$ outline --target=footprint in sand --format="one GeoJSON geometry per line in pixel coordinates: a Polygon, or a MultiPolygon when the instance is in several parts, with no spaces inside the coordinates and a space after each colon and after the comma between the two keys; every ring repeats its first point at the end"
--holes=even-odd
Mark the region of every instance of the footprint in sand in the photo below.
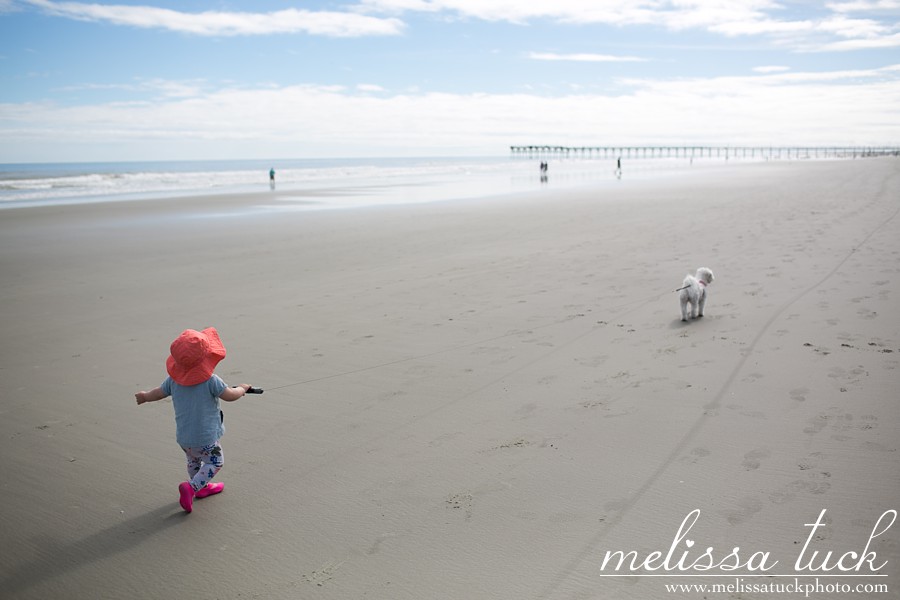
{"type": "Polygon", "coordinates": [[[865,430],[869,430],[873,429],[877,427],[877,417],[873,415],[863,415],[859,418],[863,421],[859,426],[860,429],[865,430]]]}
{"type": "Polygon", "coordinates": [[[794,500],[798,494],[804,493],[813,494],[823,494],[830,489],[831,484],[824,480],[831,476],[830,473],[814,473],[808,481],[796,480],[784,485],[772,492],[769,496],[769,500],[774,504],[783,504],[794,500]]]}
{"type": "Polygon", "coordinates": [[[722,511],[730,525],[738,525],[751,519],[756,514],[762,510],[763,506],[762,501],[757,498],[748,496],[740,500],[736,509],[727,511],[722,511]]]}
{"type": "Polygon", "coordinates": [[[603,418],[616,418],[630,415],[636,413],[639,409],[636,407],[629,407],[612,412],[611,408],[607,407],[604,410],[603,418]]]}
{"type": "Polygon", "coordinates": [[[829,415],[818,415],[808,421],[809,425],[803,429],[804,433],[811,435],[817,434],[823,430],[827,426],[829,415]]]}
{"type": "Polygon", "coordinates": [[[878,313],[870,310],[866,308],[862,308],[857,311],[857,315],[861,318],[869,320],[874,319],[878,316],[878,313]]]}
{"type": "Polygon", "coordinates": [[[442,434],[429,442],[428,445],[430,447],[440,447],[446,442],[451,442],[460,436],[464,433],[462,431],[455,431],[442,434]]]}
{"type": "Polygon", "coordinates": [[[778,488],[769,495],[769,500],[774,504],[782,504],[794,500],[798,494],[824,494],[830,489],[831,485],[828,480],[832,477],[830,472],[821,470],[818,466],[826,456],[819,452],[814,452],[797,461],[797,468],[806,475],[806,479],[798,479],[778,488]]]}
{"type": "Polygon", "coordinates": [[[531,445],[530,441],[524,438],[520,437],[521,438],[516,438],[498,446],[491,448],[491,450],[495,450],[515,448],[521,448],[526,447],[531,445]]]}
{"type": "Polygon", "coordinates": [[[471,493],[467,492],[458,493],[449,495],[445,502],[446,508],[453,510],[458,510],[462,512],[466,521],[470,520],[472,516],[473,497],[471,493]]]}
{"type": "Polygon", "coordinates": [[[595,368],[599,367],[608,359],[608,355],[595,355],[597,356],[590,357],[576,358],[575,360],[579,365],[584,366],[591,368],[595,368]]]}
{"type": "Polygon", "coordinates": [[[759,468],[762,460],[770,456],[770,450],[762,448],[751,451],[744,455],[744,459],[741,463],[745,470],[754,470],[759,468]]]}
{"type": "Polygon", "coordinates": [[[800,388],[796,388],[790,391],[790,395],[791,399],[800,402],[806,401],[806,396],[810,390],[804,387],[800,388]]]}
{"type": "Polygon", "coordinates": [[[404,396],[408,393],[402,390],[397,390],[395,391],[388,392],[381,394],[378,398],[378,400],[383,402],[386,401],[392,401],[404,396]]]}
{"type": "Polygon", "coordinates": [[[604,406],[604,402],[600,400],[586,400],[579,403],[578,405],[584,408],[589,409],[598,408],[596,407],[604,406]]]}
{"type": "Polygon", "coordinates": [[[818,464],[823,456],[823,454],[819,452],[813,452],[808,455],[803,459],[798,462],[798,467],[802,470],[807,470],[814,469],[818,464]]]}
{"type": "Polygon", "coordinates": [[[372,546],[368,549],[366,553],[370,555],[376,554],[380,552],[381,545],[386,541],[392,538],[399,537],[399,534],[393,532],[389,532],[378,536],[375,540],[372,546]]]}
{"type": "Polygon", "coordinates": [[[846,385],[850,385],[859,384],[863,377],[868,377],[868,373],[864,367],[860,366],[847,370],[841,367],[833,367],[829,370],[828,377],[840,383],[844,384],[841,389],[844,391],[846,385]]]}
{"type": "Polygon", "coordinates": [[[309,573],[302,575],[303,580],[309,583],[320,587],[324,586],[326,582],[330,581],[333,577],[335,573],[341,566],[343,562],[339,563],[329,563],[309,573]]]}
{"type": "Polygon", "coordinates": [[[866,450],[877,451],[875,452],[891,453],[897,451],[897,445],[886,445],[881,443],[875,442],[870,442],[868,441],[863,443],[862,447],[866,450]]]}
{"type": "Polygon", "coordinates": [[[691,450],[690,454],[681,458],[681,462],[686,462],[692,464],[696,464],[701,459],[707,457],[712,453],[710,451],[704,448],[697,447],[691,450]]]}
{"type": "Polygon", "coordinates": [[[838,434],[852,430],[854,426],[853,422],[854,418],[852,414],[840,412],[840,407],[831,407],[831,413],[823,413],[814,418],[809,421],[809,426],[804,429],[804,433],[811,434],[817,434],[827,427],[838,434]]]}

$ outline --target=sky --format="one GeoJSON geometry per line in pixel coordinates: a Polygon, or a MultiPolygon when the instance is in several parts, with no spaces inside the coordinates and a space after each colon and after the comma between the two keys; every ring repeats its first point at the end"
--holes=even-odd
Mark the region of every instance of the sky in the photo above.
{"type": "Polygon", "coordinates": [[[341,0],[298,2],[271,0],[88,2],[45,0],[0,0],[0,163],[399,156],[504,156],[512,145],[900,146],[900,0],[541,0],[341,0]]]}

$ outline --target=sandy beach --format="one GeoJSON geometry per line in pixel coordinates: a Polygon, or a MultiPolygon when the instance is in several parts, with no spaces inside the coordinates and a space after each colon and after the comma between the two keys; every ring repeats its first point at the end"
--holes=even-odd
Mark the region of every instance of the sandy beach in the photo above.
{"type": "Polygon", "coordinates": [[[895,158],[746,164],[695,174],[640,177],[559,191],[550,183],[534,192],[459,201],[327,211],[303,211],[304,196],[268,193],[4,210],[0,214],[2,380],[0,391],[0,597],[12,599],[533,599],[782,598],[767,585],[886,586],[887,594],[848,593],[847,597],[900,598],[900,522],[889,526],[900,507],[900,312],[900,161],[895,158]],[[136,407],[133,394],[163,381],[169,344],[184,328],[217,327],[229,354],[216,371],[230,384],[251,383],[267,392],[225,405],[225,492],[182,512],[176,491],[185,473],[169,401],[136,407]],[[675,288],[701,265],[716,272],[704,318],[682,324],[675,288]],[[733,590],[672,590],[669,585],[736,586],[733,590]]]}

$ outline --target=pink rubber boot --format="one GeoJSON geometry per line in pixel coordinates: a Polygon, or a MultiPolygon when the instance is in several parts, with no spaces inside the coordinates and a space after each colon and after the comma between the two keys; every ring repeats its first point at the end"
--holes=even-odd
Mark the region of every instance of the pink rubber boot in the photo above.
{"type": "Polygon", "coordinates": [[[220,482],[214,483],[209,483],[195,493],[195,498],[199,499],[203,498],[220,493],[224,487],[224,483],[220,482]]]}
{"type": "Polygon", "coordinates": [[[195,496],[195,492],[189,482],[182,482],[178,487],[180,495],[180,504],[186,513],[190,513],[192,509],[193,500],[195,496]]]}

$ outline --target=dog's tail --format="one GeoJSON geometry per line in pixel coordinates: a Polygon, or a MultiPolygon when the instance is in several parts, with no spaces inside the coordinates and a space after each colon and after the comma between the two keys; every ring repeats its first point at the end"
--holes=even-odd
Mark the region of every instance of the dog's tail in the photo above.
{"type": "Polygon", "coordinates": [[[693,276],[687,275],[683,281],[683,285],[672,291],[680,292],[689,288],[693,285],[695,280],[693,276]]]}

